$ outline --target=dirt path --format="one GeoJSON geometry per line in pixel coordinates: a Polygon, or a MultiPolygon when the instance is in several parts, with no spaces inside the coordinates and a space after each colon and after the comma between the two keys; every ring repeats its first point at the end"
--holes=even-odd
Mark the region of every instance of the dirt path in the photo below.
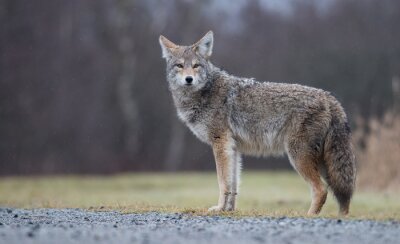
{"type": "Polygon", "coordinates": [[[156,213],[134,214],[122,214],[115,212],[90,212],[78,209],[41,209],[31,210],[0,208],[0,243],[91,243],[169,243],[173,244],[184,243],[244,243],[248,244],[253,243],[367,243],[399,243],[400,237],[400,223],[392,221],[385,222],[320,219],[288,218],[234,218],[213,216],[209,217],[197,217],[181,214],[164,214],[156,213]]]}

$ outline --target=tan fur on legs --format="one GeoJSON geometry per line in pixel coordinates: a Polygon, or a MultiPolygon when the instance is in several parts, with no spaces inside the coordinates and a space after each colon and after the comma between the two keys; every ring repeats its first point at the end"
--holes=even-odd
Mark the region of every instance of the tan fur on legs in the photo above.
{"type": "Polygon", "coordinates": [[[308,212],[308,215],[312,215],[319,214],[323,206],[326,201],[327,197],[327,192],[326,188],[320,180],[319,182],[315,182],[311,183],[312,187],[312,202],[310,208],[308,212]]]}
{"type": "Polygon", "coordinates": [[[291,158],[290,160],[295,167],[298,173],[309,183],[311,188],[312,200],[311,205],[308,211],[308,215],[314,215],[319,214],[326,200],[327,196],[327,190],[324,184],[321,179],[321,176],[317,168],[315,160],[309,159],[303,159],[297,158],[295,159],[291,158]]]}
{"type": "Polygon", "coordinates": [[[235,209],[235,204],[236,192],[233,192],[233,190],[237,191],[237,182],[236,177],[233,173],[235,172],[236,168],[235,156],[236,152],[234,150],[233,140],[229,135],[229,133],[222,133],[221,135],[215,136],[213,142],[212,146],[215,159],[218,178],[219,188],[220,191],[218,205],[213,207],[208,210],[211,211],[231,211],[235,209]]]}

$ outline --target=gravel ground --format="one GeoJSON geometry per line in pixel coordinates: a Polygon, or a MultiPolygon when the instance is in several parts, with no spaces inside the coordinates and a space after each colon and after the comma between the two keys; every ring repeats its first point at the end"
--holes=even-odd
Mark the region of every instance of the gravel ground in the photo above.
{"type": "Polygon", "coordinates": [[[237,218],[213,216],[204,217],[181,214],[163,214],[154,212],[141,214],[121,214],[117,212],[93,212],[77,209],[38,209],[32,210],[0,208],[0,243],[86,243],[171,243],[175,244],[182,243],[247,243],[353,243],[386,243],[400,243],[400,222],[389,221],[385,222],[324,219],[285,218],[237,218]]]}

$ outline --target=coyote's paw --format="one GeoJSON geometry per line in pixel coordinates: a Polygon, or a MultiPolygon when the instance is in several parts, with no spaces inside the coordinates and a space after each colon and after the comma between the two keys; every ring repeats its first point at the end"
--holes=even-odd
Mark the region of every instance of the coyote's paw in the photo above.
{"type": "Polygon", "coordinates": [[[235,210],[233,206],[229,205],[227,206],[214,206],[208,209],[209,212],[214,212],[229,211],[233,211],[235,210]]]}
{"type": "Polygon", "coordinates": [[[223,211],[223,207],[217,205],[217,206],[210,207],[208,210],[208,212],[218,212],[223,211]]]}

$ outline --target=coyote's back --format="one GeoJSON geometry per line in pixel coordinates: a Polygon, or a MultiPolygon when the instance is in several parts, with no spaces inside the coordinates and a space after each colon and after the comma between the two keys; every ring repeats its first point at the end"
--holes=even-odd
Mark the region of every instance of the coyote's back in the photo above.
{"type": "Polygon", "coordinates": [[[234,210],[237,193],[241,160],[241,154],[264,156],[286,153],[295,169],[311,186],[313,199],[308,214],[318,214],[326,200],[327,190],[322,178],[332,190],[339,203],[341,214],[347,214],[355,180],[355,165],[350,132],[345,112],[337,100],[329,93],[319,89],[299,85],[267,82],[258,82],[252,79],[242,78],[230,75],[216,67],[209,60],[212,52],[213,34],[210,32],[198,42],[190,46],[179,46],[160,36],[160,42],[163,52],[163,56],[167,61],[167,77],[179,118],[186,124],[199,139],[212,146],[216,162],[220,192],[219,203],[210,210],[234,210]]]}

